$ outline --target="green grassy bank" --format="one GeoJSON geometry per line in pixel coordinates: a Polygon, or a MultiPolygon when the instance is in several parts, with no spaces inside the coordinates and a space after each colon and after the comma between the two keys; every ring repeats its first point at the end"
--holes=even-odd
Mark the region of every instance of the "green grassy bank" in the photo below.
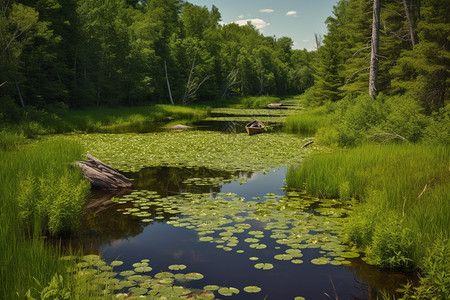
{"type": "MultiPolygon", "coordinates": [[[[89,184],[83,179],[79,171],[69,163],[81,159],[82,148],[75,142],[54,140],[52,141],[41,141],[19,145],[19,150],[0,150],[0,294],[2,299],[24,299],[27,292],[34,297],[39,297],[40,291],[47,286],[56,273],[67,276],[66,264],[59,259],[61,253],[55,248],[47,245],[45,236],[61,234],[72,230],[77,226],[78,218],[84,203],[84,198],[89,188],[89,184]]],[[[11,140],[16,140],[13,136],[11,140]]]]}
{"type": "Polygon", "coordinates": [[[367,145],[347,150],[337,150],[331,153],[322,153],[311,157],[297,168],[291,167],[287,176],[287,185],[291,188],[305,188],[309,194],[328,198],[339,197],[348,201],[356,201],[355,210],[347,226],[348,241],[365,251],[369,262],[385,267],[408,270],[419,268],[426,274],[424,284],[430,293],[440,299],[447,299],[450,295],[450,245],[449,241],[450,215],[450,174],[449,170],[450,156],[450,149],[443,145],[413,144],[389,144],[385,145],[367,145]]]}
{"type": "Polygon", "coordinates": [[[84,110],[76,110],[61,106],[57,106],[49,107],[45,110],[37,110],[29,108],[8,113],[3,127],[8,131],[31,138],[41,135],[48,134],[74,132],[90,132],[113,133],[138,132],[148,132],[152,130],[156,122],[167,122],[171,120],[184,120],[195,121],[205,118],[210,114],[211,108],[207,106],[184,106],[164,105],[160,104],[158,105],[153,105],[130,107],[95,107],[84,110]]]}

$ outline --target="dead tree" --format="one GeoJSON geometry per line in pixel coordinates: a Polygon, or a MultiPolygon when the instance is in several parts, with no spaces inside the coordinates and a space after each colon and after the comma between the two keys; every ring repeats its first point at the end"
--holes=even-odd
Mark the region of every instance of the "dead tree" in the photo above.
{"type": "Polygon", "coordinates": [[[316,50],[319,51],[319,49],[322,45],[322,39],[323,41],[322,35],[315,33],[314,34],[316,46],[316,50]]]}
{"type": "Polygon", "coordinates": [[[164,65],[166,78],[167,84],[170,100],[172,104],[173,106],[174,104],[174,102],[172,96],[169,80],[168,75],[167,66],[166,61],[164,61],[164,65]]]}
{"type": "Polygon", "coordinates": [[[196,64],[196,58],[198,50],[198,47],[195,52],[188,79],[185,90],[185,92],[182,98],[182,103],[185,104],[189,103],[190,101],[195,95],[197,91],[201,86],[201,85],[209,79],[213,75],[208,75],[202,80],[194,76],[194,71],[196,64]]]}
{"type": "Polygon", "coordinates": [[[409,33],[412,46],[413,50],[415,46],[415,40],[413,26],[412,24],[410,15],[408,7],[406,0],[403,0],[403,4],[405,11],[405,13],[408,25],[409,33]]]}
{"type": "Polygon", "coordinates": [[[226,95],[229,89],[236,84],[241,83],[237,81],[237,77],[239,73],[239,70],[235,68],[233,68],[227,76],[227,80],[226,82],[224,91],[221,97],[222,98],[224,98],[226,95]]]}
{"type": "Polygon", "coordinates": [[[369,93],[370,97],[375,98],[377,94],[378,90],[378,67],[379,45],[379,37],[380,15],[380,4],[381,0],[373,0],[373,14],[372,27],[371,50],[370,70],[369,81],[369,93]]]}
{"type": "Polygon", "coordinates": [[[76,164],[80,167],[83,174],[90,182],[93,188],[98,188],[111,190],[124,188],[128,189],[132,187],[132,183],[130,179],[119,173],[118,171],[107,165],[91,155],[87,154],[86,157],[90,160],[81,161],[77,161],[76,164]]]}

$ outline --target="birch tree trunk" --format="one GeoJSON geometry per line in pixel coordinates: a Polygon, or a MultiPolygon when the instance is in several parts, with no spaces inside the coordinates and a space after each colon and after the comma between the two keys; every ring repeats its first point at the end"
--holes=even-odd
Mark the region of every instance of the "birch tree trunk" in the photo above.
{"type": "Polygon", "coordinates": [[[372,98],[376,97],[378,90],[378,67],[379,45],[379,37],[380,15],[380,4],[381,0],[373,0],[373,17],[372,28],[371,51],[370,71],[369,80],[369,94],[372,98]]]}

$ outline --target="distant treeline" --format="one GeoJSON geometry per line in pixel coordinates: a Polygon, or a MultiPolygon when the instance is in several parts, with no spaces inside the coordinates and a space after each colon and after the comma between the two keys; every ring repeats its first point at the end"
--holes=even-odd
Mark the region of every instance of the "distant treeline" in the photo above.
{"type": "Polygon", "coordinates": [[[210,100],[233,94],[246,95],[270,94],[274,95],[297,94],[302,93],[313,84],[313,63],[316,53],[303,50],[292,50],[293,40],[287,37],[265,37],[252,25],[240,26],[233,24],[222,25],[220,11],[214,6],[210,9],[179,0],[112,0],[108,1],[90,0],[20,0],[14,1],[0,0],[0,98],[3,103],[37,107],[44,107],[50,104],[63,103],[70,107],[81,108],[94,105],[130,105],[152,103],[170,103],[169,83],[174,104],[187,103],[197,100],[210,100]]]}
{"type": "MultiPolygon", "coordinates": [[[[328,32],[324,37],[316,35],[316,51],[294,50],[292,38],[265,37],[252,25],[222,24],[220,11],[214,6],[210,9],[179,0],[59,0],[16,0],[0,0],[0,98],[3,108],[13,104],[23,106],[44,107],[50,104],[63,103],[69,107],[82,108],[94,105],[131,105],[153,103],[174,103],[184,104],[197,100],[211,101],[229,95],[274,95],[301,94],[311,87],[307,96],[311,104],[320,104],[341,99],[348,95],[367,92],[371,46],[372,1],[360,0],[340,0],[327,20],[328,32]]],[[[419,101],[427,113],[443,106],[448,98],[450,15],[450,0],[382,0],[381,5],[378,91],[387,94],[406,94],[419,101]]]]}

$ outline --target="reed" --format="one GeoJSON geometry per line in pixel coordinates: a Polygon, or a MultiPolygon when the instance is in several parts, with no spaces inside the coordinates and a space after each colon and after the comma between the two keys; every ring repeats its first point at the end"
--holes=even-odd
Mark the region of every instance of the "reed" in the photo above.
{"type": "Polygon", "coordinates": [[[341,150],[330,153],[318,154],[305,161],[300,167],[290,169],[287,176],[287,185],[291,188],[306,188],[307,193],[323,197],[346,197],[359,200],[347,226],[349,241],[364,249],[372,261],[384,267],[411,269],[423,266],[431,245],[437,240],[449,240],[450,216],[449,194],[450,178],[448,167],[450,160],[450,149],[444,146],[423,144],[389,144],[387,145],[367,145],[348,150],[341,150]]]}
{"type": "Polygon", "coordinates": [[[81,158],[82,148],[74,142],[57,140],[49,141],[40,141],[20,146],[20,151],[0,151],[0,283],[0,296],[5,299],[24,299],[28,293],[34,297],[38,297],[41,290],[48,284],[55,273],[63,274],[67,276],[65,263],[59,260],[59,249],[48,247],[45,236],[48,233],[58,233],[71,230],[75,227],[84,201],[84,197],[88,189],[88,184],[81,176],[79,171],[68,164],[81,158]]]}
{"type": "Polygon", "coordinates": [[[287,132],[304,135],[314,135],[319,128],[325,127],[329,124],[329,120],[330,116],[329,106],[323,106],[318,108],[309,108],[302,110],[297,114],[290,115],[286,118],[285,125],[285,129],[287,132]]]}

